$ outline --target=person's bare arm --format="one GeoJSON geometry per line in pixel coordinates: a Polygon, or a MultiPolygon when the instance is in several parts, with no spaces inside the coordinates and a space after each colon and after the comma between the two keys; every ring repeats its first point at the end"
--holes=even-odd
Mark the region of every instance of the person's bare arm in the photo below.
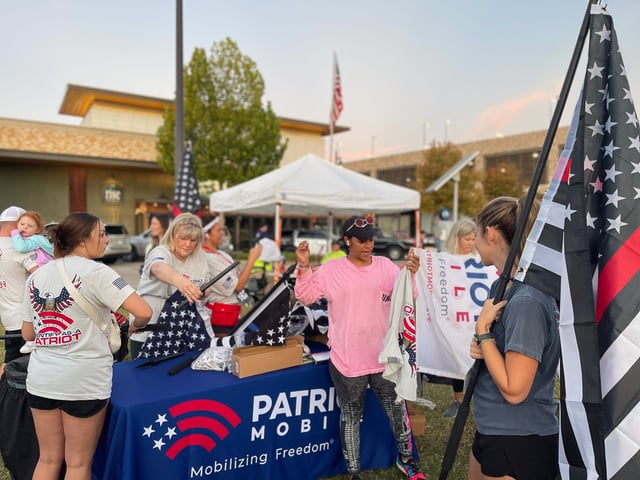
{"type": "Polygon", "coordinates": [[[175,287],[181,292],[190,303],[192,303],[201,298],[203,294],[199,288],[192,282],[174,270],[172,267],[165,263],[161,262],[157,262],[152,265],[151,266],[150,270],[153,275],[160,280],[175,287]]]}
{"type": "Polygon", "coordinates": [[[257,259],[259,258],[262,251],[262,245],[258,243],[250,250],[248,256],[247,261],[242,271],[239,273],[236,287],[236,291],[241,291],[245,286],[249,279],[251,275],[251,271],[257,259]]]}

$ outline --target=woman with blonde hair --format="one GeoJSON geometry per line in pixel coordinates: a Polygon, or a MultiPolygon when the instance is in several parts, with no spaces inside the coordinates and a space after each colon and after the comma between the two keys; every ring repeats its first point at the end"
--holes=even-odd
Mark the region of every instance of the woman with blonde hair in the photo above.
{"type": "Polygon", "coordinates": [[[474,222],[468,219],[460,219],[454,224],[449,233],[445,246],[447,252],[452,254],[459,255],[468,256],[477,254],[475,247],[476,226],[474,222]]]}
{"type": "MultiPolygon", "coordinates": [[[[188,301],[192,303],[201,300],[203,294],[200,289],[201,285],[207,282],[210,278],[207,265],[207,261],[202,246],[203,238],[202,223],[199,217],[190,213],[184,213],[177,216],[170,224],[167,230],[161,239],[160,244],[149,252],[146,258],[138,287],[138,293],[152,306],[153,314],[150,323],[156,324],[166,300],[178,289],[188,301]]],[[[136,359],[149,335],[148,331],[132,335],[130,341],[131,358],[136,359]]],[[[202,311],[203,317],[208,318],[204,305],[198,302],[198,309],[202,311]]],[[[213,337],[210,325],[205,322],[209,335],[213,337]]],[[[136,322],[135,318],[130,320],[135,327],[136,322]]]]}

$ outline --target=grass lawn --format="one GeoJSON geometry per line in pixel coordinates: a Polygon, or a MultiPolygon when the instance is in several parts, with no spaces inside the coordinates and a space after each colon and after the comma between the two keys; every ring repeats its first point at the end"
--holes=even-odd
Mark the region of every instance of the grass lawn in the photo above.
{"type": "MultiPolygon", "coordinates": [[[[429,479],[433,480],[439,477],[442,458],[447,444],[454,419],[442,417],[443,412],[451,402],[453,397],[451,386],[433,384],[424,382],[423,397],[437,404],[434,410],[419,406],[414,407],[426,415],[426,435],[415,437],[420,457],[420,466],[429,479]]],[[[463,434],[454,466],[448,476],[448,480],[465,480],[469,453],[474,432],[473,417],[470,415],[463,434]]],[[[399,470],[394,466],[386,470],[366,471],[362,474],[362,480],[391,480],[405,478],[399,470]]],[[[0,457],[0,480],[11,480],[10,476],[0,457]]],[[[329,478],[333,480],[347,480],[349,475],[340,475],[329,478]]],[[[0,355],[4,358],[4,342],[0,342],[0,355]]],[[[0,334],[4,334],[4,329],[0,325],[0,334]]]]}

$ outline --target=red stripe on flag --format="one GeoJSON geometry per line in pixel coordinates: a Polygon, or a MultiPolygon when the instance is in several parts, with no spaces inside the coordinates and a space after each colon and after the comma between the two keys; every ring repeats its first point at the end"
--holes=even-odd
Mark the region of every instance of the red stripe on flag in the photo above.
{"type": "Polygon", "coordinates": [[[629,236],[625,242],[616,252],[599,273],[598,282],[598,288],[596,306],[596,322],[599,323],[603,313],[611,302],[638,271],[638,258],[640,255],[638,245],[640,245],[640,227],[629,236]]]}
{"type": "Polygon", "coordinates": [[[565,183],[568,183],[571,170],[572,160],[572,158],[569,158],[565,167],[564,171],[562,172],[562,176],[561,181],[565,183]]]}

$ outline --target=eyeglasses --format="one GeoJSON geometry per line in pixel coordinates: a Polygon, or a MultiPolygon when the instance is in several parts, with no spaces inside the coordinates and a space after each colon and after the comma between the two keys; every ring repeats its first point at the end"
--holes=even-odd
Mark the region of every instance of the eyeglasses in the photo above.
{"type": "Polygon", "coordinates": [[[349,232],[354,226],[359,228],[363,228],[369,225],[373,225],[373,222],[370,221],[364,218],[357,218],[353,221],[355,222],[345,230],[345,233],[349,232]]]}

